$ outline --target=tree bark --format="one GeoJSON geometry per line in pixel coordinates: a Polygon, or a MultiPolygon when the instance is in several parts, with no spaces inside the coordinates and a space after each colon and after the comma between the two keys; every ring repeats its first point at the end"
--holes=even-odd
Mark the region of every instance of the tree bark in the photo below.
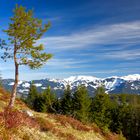
{"type": "Polygon", "coordinates": [[[11,96],[8,107],[11,108],[15,105],[14,104],[16,98],[17,90],[18,83],[19,71],[18,73],[19,69],[19,65],[18,65],[16,56],[17,50],[16,40],[15,38],[14,52],[14,56],[15,70],[15,80],[11,95],[11,96]]]}
{"type": "Polygon", "coordinates": [[[18,74],[19,76],[18,71],[18,64],[15,63],[15,80],[14,85],[12,91],[10,100],[9,105],[9,106],[11,109],[14,105],[15,100],[17,91],[18,81],[18,74]]]}

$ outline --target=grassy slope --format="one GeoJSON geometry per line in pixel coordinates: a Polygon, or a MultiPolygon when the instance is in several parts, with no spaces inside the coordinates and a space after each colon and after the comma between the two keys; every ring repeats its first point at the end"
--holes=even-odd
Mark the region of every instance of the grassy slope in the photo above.
{"type": "Polygon", "coordinates": [[[94,125],[90,126],[85,125],[78,121],[72,118],[64,116],[65,115],[57,115],[45,113],[41,113],[35,112],[29,109],[23,102],[18,99],[16,101],[15,105],[15,109],[11,111],[7,111],[7,115],[5,115],[4,110],[4,109],[7,105],[9,98],[9,94],[7,93],[2,89],[0,89],[0,140],[10,140],[8,139],[15,140],[22,140],[20,139],[29,140],[121,140],[125,139],[121,136],[110,133],[103,133],[98,127],[94,125]],[[21,112],[21,110],[30,110],[34,115],[34,117],[32,118],[21,112]]]}

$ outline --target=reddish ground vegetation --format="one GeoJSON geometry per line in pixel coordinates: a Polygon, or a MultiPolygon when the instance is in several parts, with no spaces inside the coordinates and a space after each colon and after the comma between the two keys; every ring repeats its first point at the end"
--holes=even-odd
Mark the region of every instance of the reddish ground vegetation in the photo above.
{"type": "MultiPolygon", "coordinates": [[[[0,100],[6,102],[8,105],[8,103],[10,99],[10,93],[8,93],[5,89],[1,88],[0,89],[0,100]]],[[[28,108],[26,104],[22,101],[20,99],[16,98],[15,103],[15,104],[20,106],[22,108],[28,108]]]]}
{"type": "Polygon", "coordinates": [[[85,125],[79,121],[71,117],[69,117],[62,115],[51,115],[51,117],[52,117],[60,123],[62,123],[60,124],[64,126],[71,125],[74,129],[78,130],[83,131],[89,131],[94,130],[92,128],[85,125]]]}
{"type": "Polygon", "coordinates": [[[52,133],[59,137],[65,138],[67,140],[77,140],[77,138],[73,135],[69,133],[65,133],[63,132],[59,129],[58,129],[55,128],[51,130],[52,133]]]}
{"type": "Polygon", "coordinates": [[[54,124],[53,124],[46,120],[40,117],[37,117],[36,120],[37,123],[39,124],[41,132],[42,131],[50,131],[55,127],[54,124]]]}
{"type": "Polygon", "coordinates": [[[0,125],[4,126],[6,129],[16,128],[22,125],[26,125],[32,127],[37,127],[38,125],[36,121],[32,118],[28,116],[24,113],[21,112],[17,110],[13,110],[8,108],[5,108],[3,112],[0,112],[0,125]]]}
{"type": "Polygon", "coordinates": [[[118,135],[114,133],[104,133],[104,136],[106,140],[119,140],[119,135],[118,135]]]}
{"type": "Polygon", "coordinates": [[[8,101],[10,98],[10,96],[8,92],[2,88],[0,88],[0,94],[1,92],[0,99],[1,100],[7,102],[8,102],[8,101]]]}
{"type": "Polygon", "coordinates": [[[15,104],[17,104],[22,108],[28,108],[26,104],[22,101],[20,101],[22,100],[17,98],[15,101],[15,104]]]}
{"type": "Polygon", "coordinates": [[[47,120],[40,117],[37,118],[36,119],[36,120],[40,126],[40,130],[43,131],[50,131],[51,132],[58,137],[62,137],[67,139],[65,140],[77,140],[73,135],[69,133],[65,133],[60,130],[61,129],[55,128],[57,126],[49,121],[47,121],[47,120]]]}
{"type": "Polygon", "coordinates": [[[93,124],[91,126],[93,131],[96,133],[98,133],[102,135],[103,134],[102,131],[97,125],[93,124]]]}

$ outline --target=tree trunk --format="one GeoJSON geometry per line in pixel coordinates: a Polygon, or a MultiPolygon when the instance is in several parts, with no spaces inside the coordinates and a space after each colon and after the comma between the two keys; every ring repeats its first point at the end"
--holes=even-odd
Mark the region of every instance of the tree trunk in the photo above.
{"type": "Polygon", "coordinates": [[[17,48],[16,38],[15,37],[14,51],[14,57],[15,71],[15,80],[11,95],[11,96],[8,107],[11,108],[15,105],[14,104],[16,96],[18,83],[18,79],[19,73],[18,72],[19,68],[18,70],[19,66],[20,65],[18,65],[16,56],[17,48]]]}
{"type": "Polygon", "coordinates": [[[15,81],[12,91],[10,101],[8,106],[11,108],[15,105],[14,104],[16,96],[18,83],[18,75],[19,77],[18,70],[18,65],[15,61],[15,81]]]}

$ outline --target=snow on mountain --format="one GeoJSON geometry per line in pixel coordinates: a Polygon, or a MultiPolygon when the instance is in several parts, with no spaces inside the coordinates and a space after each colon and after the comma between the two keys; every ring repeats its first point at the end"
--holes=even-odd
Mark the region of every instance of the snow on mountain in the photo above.
{"type": "MultiPolygon", "coordinates": [[[[97,88],[98,87],[102,85],[105,87],[107,93],[135,93],[140,94],[140,74],[132,74],[134,75],[123,76],[121,77],[115,76],[104,78],[99,78],[92,76],[72,76],[68,78],[60,79],[48,79],[34,80],[34,84],[40,92],[41,91],[47,88],[45,87],[51,86],[51,87],[57,94],[62,95],[62,94],[64,90],[67,85],[70,85],[70,88],[74,91],[79,85],[83,85],[87,87],[88,90],[91,94],[92,95],[97,88]]],[[[18,90],[19,92],[27,94],[27,93],[29,90],[30,85],[31,81],[27,82],[28,81],[19,81],[18,86],[18,90]]],[[[10,79],[5,79],[3,80],[3,84],[8,90],[12,89],[13,83],[14,85],[14,80],[10,79]]]]}
{"type": "Polygon", "coordinates": [[[100,79],[92,76],[71,76],[71,77],[64,79],[64,81],[72,83],[70,82],[74,82],[79,80],[86,81],[95,81],[100,79]]]}
{"type": "Polygon", "coordinates": [[[109,79],[111,80],[103,80],[105,81],[104,84],[103,84],[108,91],[112,91],[113,90],[122,83],[123,83],[122,79],[121,79],[117,77],[116,78],[114,77],[112,78],[109,79]]]}
{"type": "Polygon", "coordinates": [[[35,83],[33,84],[37,87],[41,87],[43,85],[40,83],[35,83]]]}
{"type": "Polygon", "coordinates": [[[14,82],[12,82],[7,85],[13,86],[14,84],[14,82]]]}
{"type": "Polygon", "coordinates": [[[45,87],[41,87],[41,89],[45,90],[47,88],[45,87]]]}
{"type": "Polygon", "coordinates": [[[122,79],[129,81],[133,81],[140,80],[140,74],[135,74],[131,75],[120,77],[122,79]]]}
{"type": "Polygon", "coordinates": [[[27,83],[22,84],[22,87],[29,88],[30,86],[30,84],[26,82],[27,83]]]}
{"type": "MultiPolygon", "coordinates": [[[[19,80],[18,85],[20,85],[24,82],[22,81],[20,81],[19,80]]],[[[12,82],[8,84],[12,86],[13,84],[14,86],[14,82],[12,82]]]]}
{"type": "Polygon", "coordinates": [[[29,90],[30,89],[22,89],[24,90],[20,89],[19,88],[18,92],[26,94],[28,94],[29,90]]]}

